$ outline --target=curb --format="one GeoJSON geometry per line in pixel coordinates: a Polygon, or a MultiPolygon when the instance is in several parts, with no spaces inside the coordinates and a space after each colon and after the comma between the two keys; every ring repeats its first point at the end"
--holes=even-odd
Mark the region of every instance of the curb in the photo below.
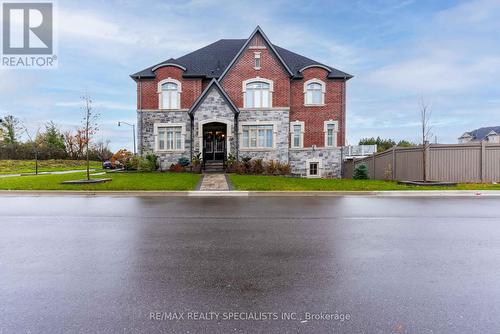
{"type": "Polygon", "coordinates": [[[200,191],[196,190],[192,191],[77,191],[43,190],[39,191],[29,190],[0,190],[0,196],[102,196],[125,197],[343,197],[347,196],[380,197],[500,197],[500,190],[485,190],[481,191],[467,190],[406,191],[200,191]]]}

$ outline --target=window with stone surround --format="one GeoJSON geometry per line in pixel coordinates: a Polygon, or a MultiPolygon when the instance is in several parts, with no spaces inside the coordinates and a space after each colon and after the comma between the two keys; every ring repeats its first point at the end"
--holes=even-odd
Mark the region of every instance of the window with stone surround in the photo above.
{"type": "Polygon", "coordinates": [[[336,121],[330,120],[324,122],[324,127],[325,147],[337,147],[337,140],[338,126],[338,122],[336,121]]]}
{"type": "Polygon", "coordinates": [[[242,148],[251,149],[268,149],[274,147],[274,125],[260,125],[256,124],[254,125],[242,125],[242,148]]]}
{"type": "Polygon", "coordinates": [[[308,106],[320,105],[320,106],[325,104],[325,88],[326,86],[324,82],[318,79],[310,79],[304,83],[304,104],[308,106]]]}
{"type": "Polygon", "coordinates": [[[185,124],[181,123],[155,123],[154,127],[155,147],[155,151],[159,152],[172,151],[184,151],[185,131],[185,124]]]}
{"type": "Polygon", "coordinates": [[[244,108],[268,108],[272,107],[273,81],[266,79],[257,77],[255,78],[243,81],[244,108]]]}
{"type": "Polygon", "coordinates": [[[291,143],[291,148],[303,148],[304,142],[303,137],[304,139],[305,123],[301,121],[295,121],[290,123],[291,143]]]}

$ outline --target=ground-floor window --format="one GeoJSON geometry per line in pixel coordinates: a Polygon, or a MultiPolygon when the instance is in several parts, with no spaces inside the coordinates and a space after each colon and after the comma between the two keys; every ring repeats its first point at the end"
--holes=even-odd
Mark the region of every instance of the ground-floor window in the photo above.
{"type": "Polygon", "coordinates": [[[167,123],[162,123],[160,124],[155,124],[155,143],[156,151],[167,151],[184,150],[184,145],[185,125],[175,123],[171,124],[167,123]]]}
{"type": "Polygon", "coordinates": [[[274,133],[273,125],[242,125],[242,148],[273,148],[274,144],[273,131],[274,133]]]}
{"type": "Polygon", "coordinates": [[[321,159],[309,159],[307,160],[306,161],[306,176],[309,177],[313,178],[317,177],[321,177],[322,163],[321,159]]]}
{"type": "Polygon", "coordinates": [[[312,176],[317,176],[318,174],[318,162],[312,162],[310,163],[309,164],[309,175],[312,176]]]}

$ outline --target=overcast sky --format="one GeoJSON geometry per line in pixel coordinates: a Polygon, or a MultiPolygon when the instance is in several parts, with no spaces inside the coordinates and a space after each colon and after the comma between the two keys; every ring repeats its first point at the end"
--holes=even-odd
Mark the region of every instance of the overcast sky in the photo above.
{"type": "Polygon", "coordinates": [[[355,144],[361,137],[378,136],[418,141],[418,115],[419,101],[422,96],[432,107],[433,132],[439,142],[453,143],[464,132],[478,127],[500,125],[500,0],[459,1],[405,0],[328,1],[270,1],[200,0],[192,1],[76,1],[59,0],[57,4],[58,16],[58,49],[59,67],[55,70],[0,70],[0,115],[14,114],[33,128],[50,120],[69,130],[79,126],[82,114],[80,97],[86,89],[94,99],[96,108],[101,115],[101,130],[97,137],[110,138],[113,150],[122,147],[133,148],[129,129],[116,127],[118,120],[135,122],[135,83],[129,78],[130,74],[171,57],[175,58],[222,38],[247,38],[256,26],[260,25],[273,43],[354,75],[348,83],[347,116],[347,137],[350,144],[355,144]]]}

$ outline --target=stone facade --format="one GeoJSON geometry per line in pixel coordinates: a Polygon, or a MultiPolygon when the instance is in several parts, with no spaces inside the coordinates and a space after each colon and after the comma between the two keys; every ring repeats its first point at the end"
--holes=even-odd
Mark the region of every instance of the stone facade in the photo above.
{"type": "Polygon", "coordinates": [[[289,137],[289,110],[286,108],[267,110],[241,110],[239,116],[239,136],[242,137],[242,126],[247,123],[252,124],[274,124],[274,148],[265,150],[257,149],[249,149],[241,148],[241,140],[239,154],[240,158],[246,157],[259,158],[266,160],[277,160],[284,163],[288,163],[289,137]]]}
{"type": "Polygon", "coordinates": [[[213,122],[226,123],[226,132],[228,143],[227,142],[228,153],[236,151],[236,144],[234,127],[235,115],[231,108],[214,85],[212,87],[196,110],[194,112],[194,149],[193,154],[195,155],[201,152],[203,131],[203,125],[209,123],[213,122]]]}
{"type": "Polygon", "coordinates": [[[290,158],[289,162],[292,168],[292,173],[297,174],[304,177],[308,177],[309,162],[319,162],[319,177],[326,177],[341,178],[341,148],[321,148],[317,149],[307,148],[303,149],[290,149],[290,158]]]}
{"type": "Polygon", "coordinates": [[[177,163],[178,159],[182,157],[190,157],[191,140],[190,139],[191,123],[187,111],[138,111],[137,117],[139,146],[142,150],[142,154],[153,153],[158,156],[159,165],[162,170],[167,170],[172,163],[177,163]],[[154,123],[181,123],[185,124],[184,146],[184,150],[172,152],[163,151],[157,151],[155,147],[154,123]]]}

